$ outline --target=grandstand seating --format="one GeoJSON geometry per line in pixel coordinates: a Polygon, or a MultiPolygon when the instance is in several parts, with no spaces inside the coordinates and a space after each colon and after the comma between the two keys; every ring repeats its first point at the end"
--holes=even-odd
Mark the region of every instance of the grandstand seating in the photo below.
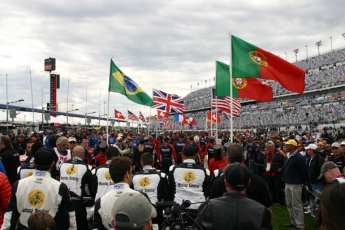
{"type": "MultiPolygon", "coordinates": [[[[345,85],[345,48],[337,50],[296,62],[295,64],[306,71],[306,82],[305,92],[309,92],[314,90],[318,90],[318,95],[306,97],[303,93],[299,98],[281,99],[277,98],[271,102],[257,102],[253,104],[248,104],[246,99],[239,99],[242,105],[241,114],[241,118],[234,118],[234,127],[248,126],[252,127],[272,125],[294,125],[307,124],[314,122],[321,124],[345,119],[345,108],[343,100],[345,93],[333,93],[325,92],[329,88],[345,85]]],[[[184,98],[187,111],[192,111],[197,109],[210,108],[211,104],[211,87],[207,87],[190,93],[184,98]]],[[[205,128],[206,111],[188,113],[187,115],[195,118],[198,130],[205,128]]],[[[292,94],[280,86],[278,82],[266,81],[266,83],[272,86],[274,97],[292,94]]],[[[227,126],[228,121],[223,119],[221,126],[227,126]]]]}

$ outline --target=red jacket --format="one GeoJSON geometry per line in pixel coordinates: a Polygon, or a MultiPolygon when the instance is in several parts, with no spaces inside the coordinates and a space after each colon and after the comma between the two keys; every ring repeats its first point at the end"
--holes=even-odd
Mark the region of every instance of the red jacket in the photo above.
{"type": "Polygon", "coordinates": [[[6,210],[10,197],[12,192],[12,188],[6,175],[0,172],[0,188],[1,186],[0,193],[0,229],[2,225],[4,217],[4,213],[6,210]]]}

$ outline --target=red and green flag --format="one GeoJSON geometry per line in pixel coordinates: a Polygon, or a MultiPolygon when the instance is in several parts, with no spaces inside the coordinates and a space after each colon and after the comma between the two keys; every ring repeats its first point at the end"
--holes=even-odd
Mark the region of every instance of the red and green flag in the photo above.
{"type": "MultiPolygon", "coordinates": [[[[262,101],[273,101],[273,91],[271,86],[264,84],[259,80],[255,78],[232,78],[232,88],[233,98],[245,98],[262,101]]],[[[229,65],[218,61],[216,63],[216,96],[230,96],[230,88],[229,90],[230,84],[229,65]]]]}
{"type": "Polygon", "coordinates": [[[302,69],[273,54],[247,42],[237,37],[232,35],[231,39],[232,53],[232,72],[233,78],[258,78],[277,81],[286,89],[293,92],[302,93],[304,92],[305,84],[305,71],[302,69]]]}

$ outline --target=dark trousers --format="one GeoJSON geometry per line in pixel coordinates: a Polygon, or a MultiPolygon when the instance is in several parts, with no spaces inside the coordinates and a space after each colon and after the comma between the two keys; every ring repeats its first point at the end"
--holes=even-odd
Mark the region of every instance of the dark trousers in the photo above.
{"type": "Polygon", "coordinates": [[[169,173],[169,169],[172,164],[172,159],[170,158],[163,158],[162,161],[162,167],[161,171],[166,174],[168,175],[169,173]]]}
{"type": "Polygon", "coordinates": [[[281,180],[282,173],[279,173],[274,176],[272,176],[266,175],[266,180],[268,185],[269,191],[271,195],[273,203],[278,203],[282,205],[284,205],[284,197],[283,188],[283,184],[281,180]]]}
{"type": "Polygon", "coordinates": [[[77,198],[73,197],[71,197],[71,198],[75,211],[77,225],[77,229],[79,230],[83,230],[88,229],[88,227],[86,215],[86,209],[82,199],[79,198],[79,201],[77,198]]]}

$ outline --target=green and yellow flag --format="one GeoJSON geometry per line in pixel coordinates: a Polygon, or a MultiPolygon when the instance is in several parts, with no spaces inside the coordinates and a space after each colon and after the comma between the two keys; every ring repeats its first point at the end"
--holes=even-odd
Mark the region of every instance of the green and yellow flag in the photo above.
{"type": "Polygon", "coordinates": [[[143,90],[140,86],[129,77],[124,74],[114,63],[111,59],[110,65],[109,84],[108,92],[116,92],[121,94],[125,96],[130,100],[136,103],[144,105],[150,106],[154,103],[153,102],[152,98],[145,92],[143,90]]]}

